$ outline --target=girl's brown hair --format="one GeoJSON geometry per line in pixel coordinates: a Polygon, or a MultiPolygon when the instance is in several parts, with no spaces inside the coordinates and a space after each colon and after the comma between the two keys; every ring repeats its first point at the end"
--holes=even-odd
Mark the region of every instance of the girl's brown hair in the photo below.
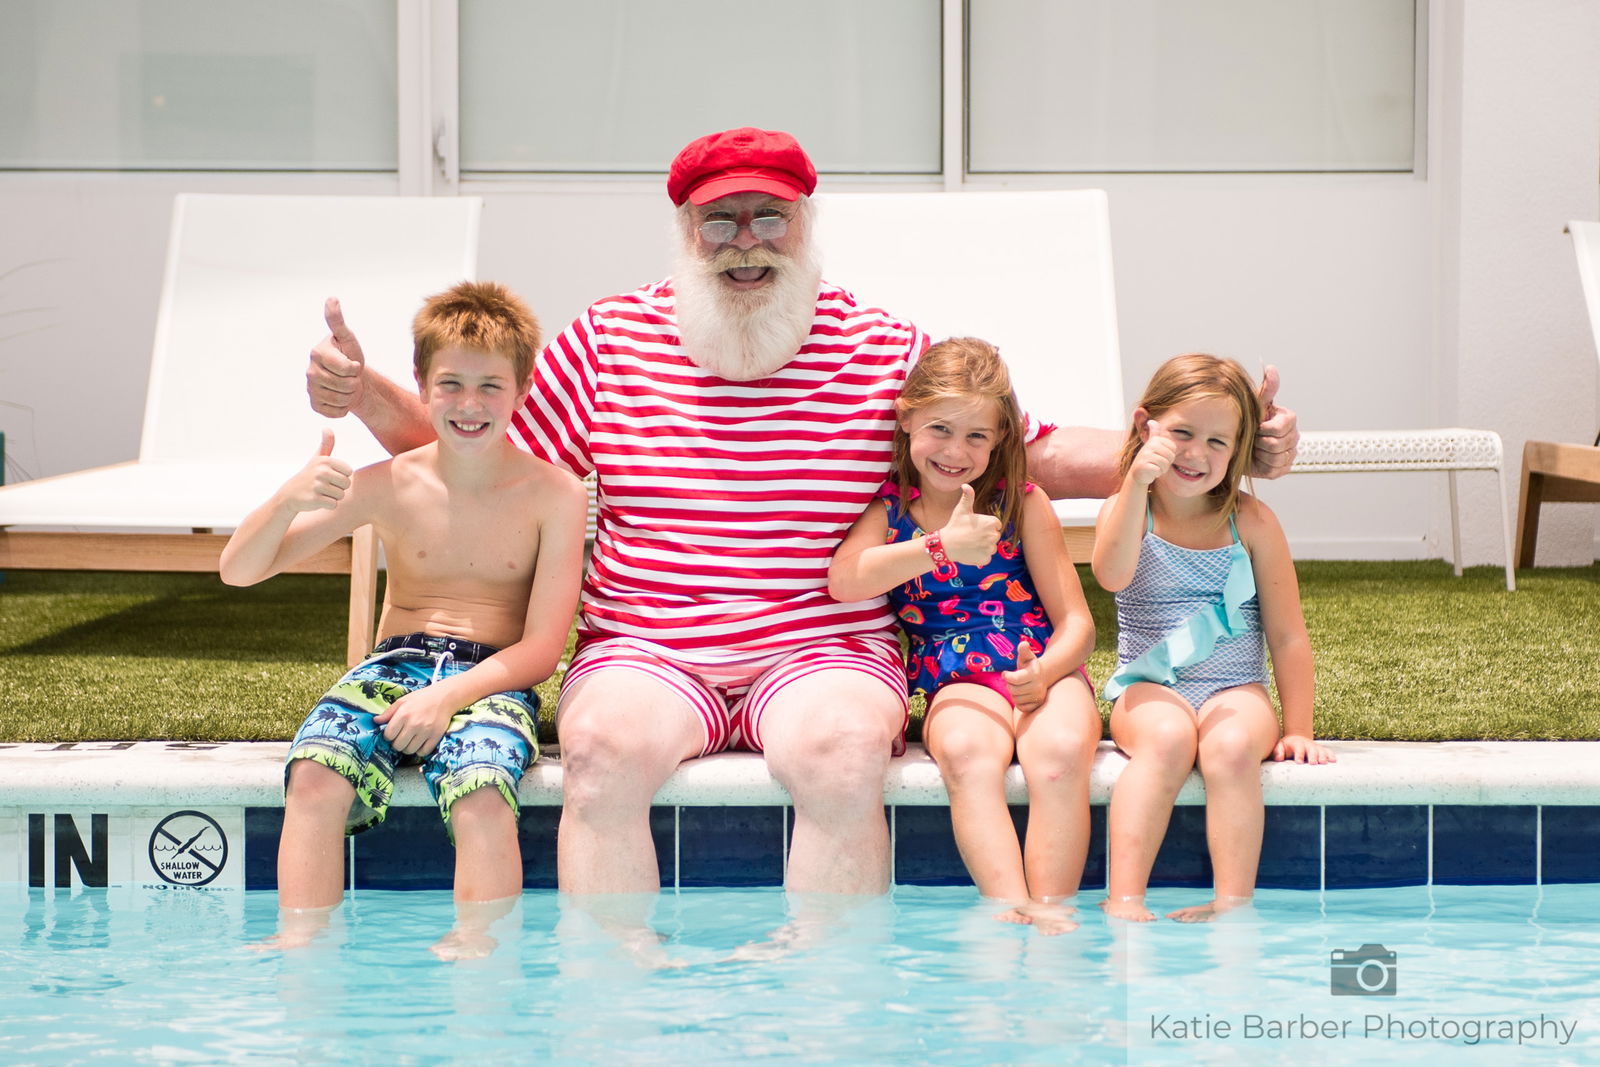
{"type": "Polygon", "coordinates": [[[977,338],[951,338],[930,346],[910,371],[896,402],[898,420],[894,438],[894,468],[903,506],[909,506],[911,489],[917,488],[917,476],[910,460],[908,418],[929,405],[948,400],[992,401],[998,413],[997,437],[993,445],[989,465],[973,483],[975,509],[993,514],[1018,538],[1026,474],[1023,422],[1007,369],[994,346],[977,338]]]}
{"type": "MultiPolygon", "coordinates": [[[[1239,414],[1239,426],[1234,449],[1224,479],[1208,493],[1216,500],[1220,520],[1232,516],[1237,508],[1240,481],[1249,471],[1261,417],[1260,402],[1249,374],[1236,361],[1207,354],[1188,354],[1171,358],[1154,373],[1139,403],[1149,417],[1160,421],[1173,407],[1195,400],[1221,396],[1232,400],[1239,414]]],[[[1122,454],[1119,475],[1126,475],[1143,444],[1138,425],[1131,426],[1122,454]]]]}

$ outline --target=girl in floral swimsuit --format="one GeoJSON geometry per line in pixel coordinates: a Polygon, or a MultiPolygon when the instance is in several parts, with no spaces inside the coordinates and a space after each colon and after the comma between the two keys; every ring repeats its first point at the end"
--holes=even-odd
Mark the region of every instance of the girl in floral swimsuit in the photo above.
{"type": "Polygon", "coordinates": [[[1094,625],[1049,500],[1026,481],[1022,423],[1005,366],[992,345],[961,337],[931,346],[910,372],[898,400],[893,477],[843,541],[830,568],[830,593],[845,603],[887,594],[910,640],[907,670],[911,691],[927,699],[923,737],[946,782],[956,843],[980,893],[1011,905],[997,917],[1055,934],[1075,927],[1066,901],[1076,893],[1086,858],[1089,834],[1088,779],[1100,733],[1100,716],[1083,665],[1094,644],[1094,625]],[[1026,842],[1018,840],[1005,798],[1004,777],[1015,757],[1030,790],[1026,842]]]}

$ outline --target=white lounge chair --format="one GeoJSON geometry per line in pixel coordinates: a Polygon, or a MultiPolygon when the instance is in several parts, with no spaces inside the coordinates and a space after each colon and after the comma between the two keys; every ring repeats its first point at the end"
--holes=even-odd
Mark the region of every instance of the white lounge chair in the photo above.
{"type": "MultiPolygon", "coordinates": [[[[359,467],[386,454],[356,418],[329,422],[311,412],[305,395],[304,368],[309,346],[323,330],[322,301],[337,295],[373,366],[399,381],[409,381],[410,322],[423,297],[474,275],[481,202],[474,198],[324,197],[182,195],[176,198],[137,461],[0,487],[0,568],[215,572],[225,536],[211,530],[233,527],[315,452],[323,424],[336,433],[335,454],[359,467]]],[[[365,528],[295,570],[352,575],[347,656],[353,662],[371,647],[375,585],[375,538],[365,528]]]]}
{"type": "MultiPolygon", "coordinates": [[[[1600,502],[1600,434],[1592,446],[1544,441],[1527,441],[1524,447],[1521,478],[1521,491],[1516,541],[1518,565],[1525,568],[1534,566],[1540,507],[1547,502],[1600,502]]],[[[1594,336],[1596,356],[1600,358],[1600,221],[1571,221],[1565,229],[1573,241],[1590,324],[1594,336]]]]}
{"type": "MultiPolygon", "coordinates": [[[[977,336],[997,345],[1011,370],[1022,405],[1035,416],[1059,424],[1119,430],[1126,425],[1106,195],[1101,189],[1067,191],[882,194],[829,194],[818,197],[818,248],[823,249],[825,278],[915,324],[936,340],[951,336],[977,336]]],[[[1055,501],[1074,560],[1089,560],[1099,498],[1055,501]]]]}

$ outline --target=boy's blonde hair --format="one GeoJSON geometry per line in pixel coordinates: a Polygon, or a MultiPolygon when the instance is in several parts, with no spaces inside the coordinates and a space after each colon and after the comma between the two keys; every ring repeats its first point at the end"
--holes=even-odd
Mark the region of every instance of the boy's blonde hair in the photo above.
{"type": "Polygon", "coordinates": [[[542,347],[539,323],[524,301],[501,284],[493,282],[463,282],[427,298],[413,320],[414,370],[419,383],[426,383],[432,357],[442,349],[459,346],[510,358],[519,391],[528,381],[535,353],[542,347]]]}
{"type": "Polygon", "coordinates": [[[929,347],[909,373],[895,404],[898,417],[892,458],[903,506],[909,506],[911,489],[918,486],[916,472],[911,463],[906,419],[920,409],[945,400],[994,401],[999,421],[988,467],[973,483],[975,510],[992,513],[1019,537],[1026,472],[1023,419],[1013,392],[1007,367],[994,346],[980,339],[963,337],[944,340],[929,347]]]}
{"type": "MultiPolygon", "coordinates": [[[[1198,353],[1177,356],[1164,363],[1153,375],[1138,405],[1145,409],[1149,418],[1159,421],[1173,408],[1194,400],[1222,397],[1232,400],[1240,416],[1234,451],[1223,480],[1207,494],[1216,500],[1220,519],[1226,519],[1237,511],[1240,480],[1249,472],[1261,416],[1261,407],[1254,383],[1242,366],[1231,359],[1198,353]]],[[[1144,442],[1136,423],[1131,428],[1121,456],[1119,475],[1125,477],[1144,442]]]]}

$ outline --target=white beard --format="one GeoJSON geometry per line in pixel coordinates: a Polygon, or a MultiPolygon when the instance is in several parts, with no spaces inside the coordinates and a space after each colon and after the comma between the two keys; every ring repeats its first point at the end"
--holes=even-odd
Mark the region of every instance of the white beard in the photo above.
{"type": "Polygon", "coordinates": [[[744,253],[728,247],[709,259],[698,258],[689,248],[680,251],[673,277],[679,334],[686,357],[701,368],[728,380],[745,381],[768,377],[794,358],[810,332],[820,285],[821,269],[807,240],[792,258],[759,246],[744,253]],[[744,291],[727,289],[721,278],[722,271],[741,266],[768,266],[775,273],[770,283],[760,289],[744,291]]]}

